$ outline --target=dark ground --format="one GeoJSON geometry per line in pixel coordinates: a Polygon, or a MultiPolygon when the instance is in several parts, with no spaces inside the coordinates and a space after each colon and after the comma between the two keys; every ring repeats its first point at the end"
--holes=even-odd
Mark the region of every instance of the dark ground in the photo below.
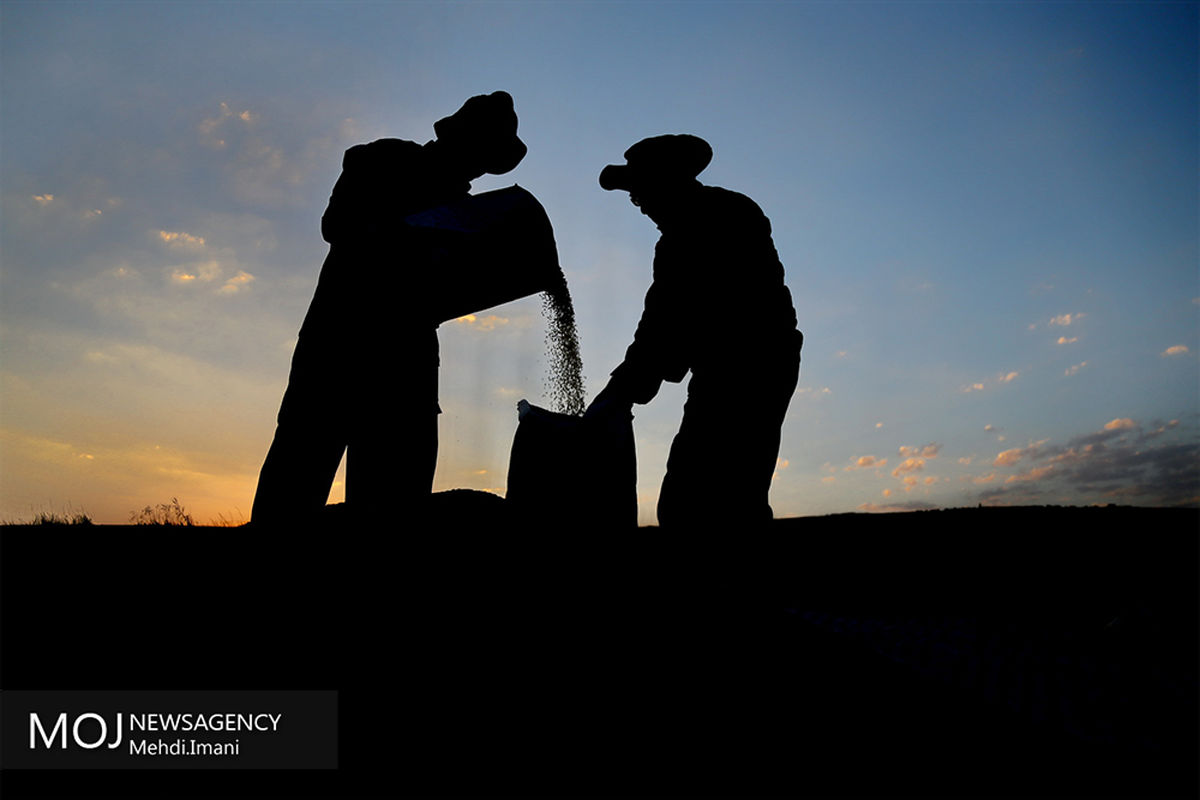
{"type": "Polygon", "coordinates": [[[83,527],[0,527],[2,689],[336,689],[339,693],[340,768],[336,771],[4,771],[0,795],[19,796],[549,795],[1042,796],[1197,796],[1200,512],[1193,510],[1046,507],[778,519],[767,533],[680,536],[649,528],[609,535],[572,530],[533,534],[474,527],[488,515],[476,507],[448,529],[413,531],[393,522],[364,529],[332,518],[318,528],[272,532],[225,528],[83,527]]]}

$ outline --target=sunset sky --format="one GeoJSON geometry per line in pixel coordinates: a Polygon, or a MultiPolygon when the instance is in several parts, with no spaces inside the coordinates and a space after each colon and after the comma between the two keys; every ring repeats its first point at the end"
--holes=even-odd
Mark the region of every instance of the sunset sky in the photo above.
{"type": "MultiPolygon", "coordinates": [[[[135,509],[176,498],[201,522],[246,520],[286,379],[292,348],[327,249],[318,225],[346,147],[383,137],[429,141],[433,123],[473,95],[503,89],[513,94],[529,156],[510,174],[476,181],[476,192],[518,183],[540,198],[554,225],[562,265],[574,296],[589,400],[624,354],[641,311],[657,230],[621,193],[601,190],[598,173],[641,137],[690,132],[710,141],[716,156],[701,180],[750,195],[769,216],[805,337],[800,385],[791,403],[771,498],[777,516],[987,504],[1200,503],[1200,122],[1197,3],[837,2],[3,2],[0,19],[0,521],[76,509],[103,523],[126,523],[135,509]]],[[[546,404],[542,301],[532,297],[441,326],[441,452],[435,487],[503,490],[519,399],[546,404]]],[[[636,411],[641,522],[649,523],[686,390],[680,384],[636,411]]],[[[696,308],[694,326],[721,326],[725,308],[696,308]]],[[[380,343],[380,380],[403,372],[380,343]]],[[[421,297],[396,296],[395,314],[418,313],[421,297]]],[[[750,393],[729,417],[756,413],[750,393]]]]}

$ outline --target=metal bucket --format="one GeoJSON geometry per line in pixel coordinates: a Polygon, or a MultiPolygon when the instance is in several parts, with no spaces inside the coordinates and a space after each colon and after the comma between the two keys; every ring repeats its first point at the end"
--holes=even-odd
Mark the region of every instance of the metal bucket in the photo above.
{"type": "Polygon", "coordinates": [[[406,223],[422,230],[429,244],[431,265],[429,309],[435,321],[441,323],[548,290],[563,281],[551,224],[545,210],[533,195],[521,187],[515,186],[475,195],[458,202],[420,212],[405,218],[406,223]]]}

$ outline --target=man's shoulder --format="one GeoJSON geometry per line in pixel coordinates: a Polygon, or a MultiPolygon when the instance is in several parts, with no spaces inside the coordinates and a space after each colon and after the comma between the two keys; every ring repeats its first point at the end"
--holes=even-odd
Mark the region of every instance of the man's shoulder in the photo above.
{"type": "Polygon", "coordinates": [[[382,162],[395,162],[411,160],[419,156],[423,149],[422,145],[412,141],[394,138],[384,138],[367,143],[355,145],[345,152],[343,160],[343,168],[352,168],[367,163],[378,165],[382,162]]]}
{"type": "Polygon", "coordinates": [[[722,221],[743,225],[763,225],[769,234],[770,226],[768,218],[756,202],[747,196],[738,192],[715,186],[704,186],[702,190],[704,224],[718,224],[722,221]]]}
{"type": "Polygon", "coordinates": [[[704,185],[701,190],[707,206],[735,213],[762,214],[763,212],[756,202],[749,197],[741,193],[721,187],[704,185]]]}

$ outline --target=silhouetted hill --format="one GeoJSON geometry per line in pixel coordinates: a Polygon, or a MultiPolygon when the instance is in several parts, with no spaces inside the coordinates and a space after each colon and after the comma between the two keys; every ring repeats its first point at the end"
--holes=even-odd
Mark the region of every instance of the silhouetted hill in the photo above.
{"type": "Polygon", "coordinates": [[[1194,796],[1197,789],[1197,619],[1200,512],[1194,509],[1000,508],[782,519],[764,533],[671,534],[655,528],[606,534],[563,528],[533,535],[500,523],[502,503],[461,495],[442,499],[440,527],[418,529],[398,519],[356,526],[333,511],[305,530],[109,527],[0,527],[2,688],[282,688],[339,690],[340,769],[335,772],[208,772],[86,773],[4,773],[5,790],[149,796],[220,794],[345,796],[379,790],[401,795],[817,795],[1194,796]]]}

